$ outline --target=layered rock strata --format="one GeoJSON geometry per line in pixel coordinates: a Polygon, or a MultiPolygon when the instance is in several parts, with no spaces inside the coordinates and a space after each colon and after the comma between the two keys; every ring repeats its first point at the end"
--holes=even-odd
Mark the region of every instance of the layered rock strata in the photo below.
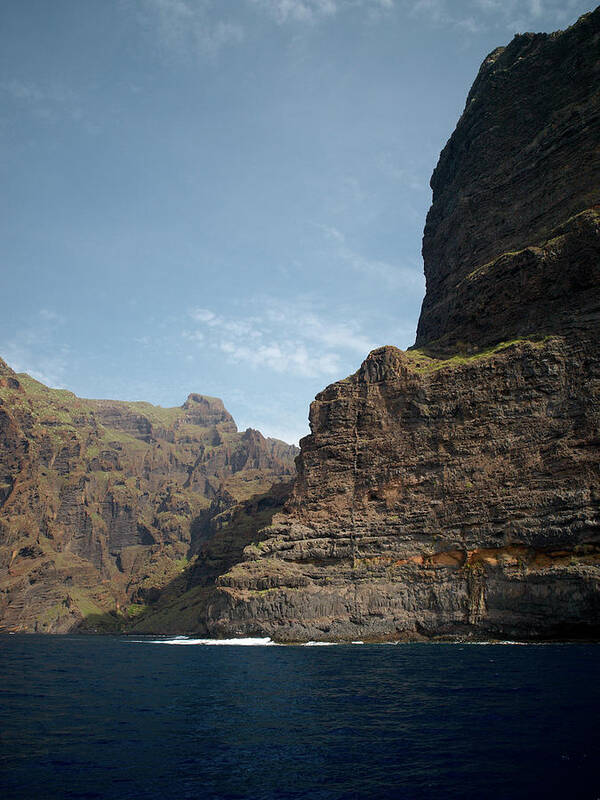
{"type": "Polygon", "coordinates": [[[526,334],[565,331],[596,310],[587,294],[599,284],[596,246],[600,177],[600,9],[596,9],[564,32],[517,35],[507,47],[495,49],[483,62],[455,131],[442,153],[431,180],[434,201],[428,214],[423,239],[423,252],[427,290],[417,331],[417,345],[453,349],[458,344],[474,347],[526,334]]]}
{"type": "Polygon", "coordinates": [[[310,406],[311,435],[302,440],[294,491],[286,506],[244,551],[244,557],[216,580],[216,590],[198,606],[197,627],[213,635],[266,634],[281,640],[411,638],[454,635],[536,638],[600,636],[600,357],[598,341],[600,314],[600,73],[600,12],[599,8],[562,33],[520,35],[485,59],[456,129],[443,152],[432,180],[433,198],[423,242],[427,289],[414,350],[382,348],[371,353],[356,374],[325,389],[310,406]]]}
{"type": "Polygon", "coordinates": [[[80,627],[85,620],[92,630],[98,621],[119,627],[157,601],[164,589],[196,561],[200,544],[211,529],[212,518],[254,495],[263,495],[273,483],[294,475],[295,448],[251,430],[240,432],[220,400],[192,393],[181,408],[160,409],[149,404],[81,399],[69,392],[49,389],[26,375],[17,375],[0,359],[0,630],[62,632],[80,627]]]}

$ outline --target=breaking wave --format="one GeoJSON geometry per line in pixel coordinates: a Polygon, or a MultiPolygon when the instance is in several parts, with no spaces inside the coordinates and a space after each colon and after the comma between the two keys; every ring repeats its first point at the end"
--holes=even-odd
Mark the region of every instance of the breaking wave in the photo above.
{"type": "Polygon", "coordinates": [[[247,646],[268,646],[277,644],[268,637],[260,638],[253,638],[213,639],[204,639],[190,638],[181,636],[167,639],[137,640],[132,640],[139,643],[175,645],[224,645],[247,646]]]}
{"type": "Polygon", "coordinates": [[[311,641],[304,643],[303,646],[330,646],[338,644],[339,643],[334,642],[322,641],[311,641]]]}

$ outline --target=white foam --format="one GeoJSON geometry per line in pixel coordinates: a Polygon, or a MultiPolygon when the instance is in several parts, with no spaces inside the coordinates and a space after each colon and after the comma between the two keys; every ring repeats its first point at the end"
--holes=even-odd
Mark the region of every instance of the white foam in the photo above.
{"type": "Polygon", "coordinates": [[[476,641],[470,642],[466,641],[462,642],[456,642],[456,644],[471,646],[499,646],[503,645],[512,646],[536,646],[546,644],[545,642],[539,642],[531,641],[531,642],[507,640],[493,640],[489,641],[476,641]]]}
{"type": "Polygon", "coordinates": [[[311,641],[304,643],[303,646],[330,646],[338,644],[339,643],[334,642],[316,641],[311,641]]]}
{"type": "Polygon", "coordinates": [[[260,646],[277,645],[269,637],[261,638],[244,638],[222,639],[196,639],[179,636],[171,639],[145,640],[146,642],[154,644],[181,645],[226,645],[249,646],[260,646]]]}

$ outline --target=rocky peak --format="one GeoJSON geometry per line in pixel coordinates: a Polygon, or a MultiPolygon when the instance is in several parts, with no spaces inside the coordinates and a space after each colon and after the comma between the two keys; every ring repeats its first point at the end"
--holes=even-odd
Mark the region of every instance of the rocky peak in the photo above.
{"type": "Polygon", "coordinates": [[[207,427],[226,424],[228,431],[237,432],[237,427],[231,415],[225,408],[223,402],[220,398],[215,398],[209,397],[195,393],[190,393],[187,398],[182,407],[187,413],[185,417],[185,421],[191,424],[207,427]]]}
{"type": "Polygon", "coordinates": [[[360,369],[357,374],[359,381],[369,383],[375,383],[387,380],[407,372],[410,368],[410,361],[403,351],[393,346],[384,346],[371,352],[362,364],[360,369]]]}
{"type": "Polygon", "coordinates": [[[242,435],[242,440],[248,443],[257,443],[262,445],[266,441],[262,434],[257,429],[247,428],[242,435]]]}
{"type": "Polygon", "coordinates": [[[16,373],[0,358],[0,386],[19,390],[20,386],[16,373]]]}

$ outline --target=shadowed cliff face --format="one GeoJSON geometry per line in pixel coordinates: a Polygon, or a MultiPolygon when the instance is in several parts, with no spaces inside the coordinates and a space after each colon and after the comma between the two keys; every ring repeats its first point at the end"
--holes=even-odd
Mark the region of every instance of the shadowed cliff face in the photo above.
{"type": "Polygon", "coordinates": [[[464,113],[443,152],[432,177],[433,201],[424,231],[423,250],[427,288],[417,332],[417,345],[451,350],[458,342],[475,348],[527,334],[551,333],[577,327],[596,307],[599,278],[598,238],[600,191],[600,8],[563,33],[517,35],[506,48],[498,48],[485,60],[468,97],[464,113]]]}
{"type": "Polygon", "coordinates": [[[198,547],[214,516],[239,502],[266,492],[274,481],[293,475],[296,449],[250,429],[241,434],[220,400],[192,393],[181,408],[162,409],[149,404],[81,399],[69,392],[49,389],[26,375],[17,375],[0,359],[0,624],[4,629],[64,632],[78,626],[83,619],[121,611],[120,623],[143,610],[196,559],[198,547]]]}
{"type": "Polygon", "coordinates": [[[563,33],[520,36],[485,60],[468,99],[466,108],[432,178],[434,196],[423,243],[427,288],[415,349],[405,353],[389,346],[372,352],[356,374],[323,390],[310,407],[311,435],[302,440],[296,485],[286,507],[244,552],[243,559],[220,577],[204,611],[204,630],[217,635],[266,634],[282,639],[409,638],[452,634],[511,637],[594,636],[600,635],[600,362],[597,337],[600,306],[599,146],[600,142],[600,9],[563,33]]]}

